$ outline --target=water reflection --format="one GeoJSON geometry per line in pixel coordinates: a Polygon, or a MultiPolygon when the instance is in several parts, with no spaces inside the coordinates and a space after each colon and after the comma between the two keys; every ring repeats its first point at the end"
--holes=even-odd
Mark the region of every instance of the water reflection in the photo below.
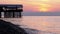
{"type": "MultiPolygon", "coordinates": [[[[22,29],[23,28],[28,32],[32,32],[32,33],[37,32],[39,32],[36,34],[60,34],[60,16],[24,16],[21,18],[4,18],[4,20],[9,21],[15,24],[21,25],[22,29]],[[35,29],[35,31],[33,30],[31,29],[35,29]],[[27,29],[26,30],[26,28],[27,28],[27,29]]],[[[3,18],[2,17],[2,19],[3,19],[3,18]]],[[[31,33],[30,33],[30,34],[31,34],[31,33]]]]}
{"type": "Polygon", "coordinates": [[[60,34],[60,16],[24,16],[22,21],[22,25],[28,25],[24,27],[26,27],[39,30],[48,32],[52,32],[55,33],[60,34]]]}

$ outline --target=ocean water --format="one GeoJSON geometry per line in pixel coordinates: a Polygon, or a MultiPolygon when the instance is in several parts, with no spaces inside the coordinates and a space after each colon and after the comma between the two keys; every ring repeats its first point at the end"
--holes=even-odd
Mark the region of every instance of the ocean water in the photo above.
{"type": "Polygon", "coordinates": [[[14,24],[21,25],[19,26],[23,28],[30,34],[60,34],[60,16],[22,16],[22,18],[0,18],[6,21],[11,22],[14,24]]]}

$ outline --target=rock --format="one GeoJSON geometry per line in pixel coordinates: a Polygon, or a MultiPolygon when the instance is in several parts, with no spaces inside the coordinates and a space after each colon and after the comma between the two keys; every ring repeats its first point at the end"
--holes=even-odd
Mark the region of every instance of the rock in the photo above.
{"type": "Polygon", "coordinates": [[[25,30],[22,28],[15,25],[10,22],[7,22],[3,20],[0,20],[0,34],[27,34],[25,30]]]}

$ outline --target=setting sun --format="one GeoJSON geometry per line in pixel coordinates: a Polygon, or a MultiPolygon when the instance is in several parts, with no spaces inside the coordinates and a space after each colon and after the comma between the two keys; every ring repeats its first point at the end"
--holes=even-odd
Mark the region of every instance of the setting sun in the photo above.
{"type": "Polygon", "coordinates": [[[47,12],[48,9],[42,7],[40,10],[40,12],[47,12]]]}
{"type": "Polygon", "coordinates": [[[41,11],[39,12],[47,12],[51,6],[48,4],[40,4],[39,10],[41,11]]]}

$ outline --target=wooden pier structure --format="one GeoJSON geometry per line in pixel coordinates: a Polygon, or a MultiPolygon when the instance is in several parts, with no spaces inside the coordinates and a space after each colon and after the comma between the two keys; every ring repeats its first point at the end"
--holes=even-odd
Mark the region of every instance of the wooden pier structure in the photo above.
{"type": "Polygon", "coordinates": [[[21,5],[9,4],[0,4],[0,18],[3,18],[1,17],[6,18],[21,18],[22,14],[21,16],[21,12],[23,11],[23,6],[21,5]]]}

